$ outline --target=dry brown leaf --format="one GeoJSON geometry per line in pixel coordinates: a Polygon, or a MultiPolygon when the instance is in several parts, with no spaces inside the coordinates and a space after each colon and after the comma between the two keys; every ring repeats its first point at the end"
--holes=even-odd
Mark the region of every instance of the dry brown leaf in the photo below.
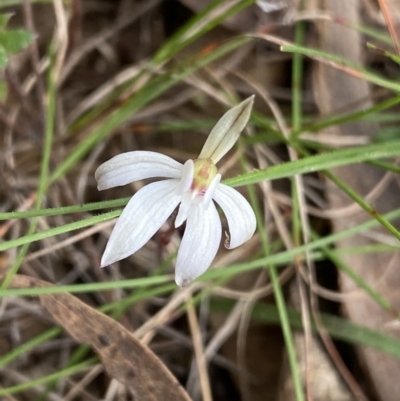
{"type": "MultiPolygon", "coordinates": [[[[353,111],[371,106],[369,85],[366,81],[351,76],[319,62],[315,68],[313,89],[317,105],[323,114],[335,113],[345,110],[353,111]]],[[[399,260],[399,252],[369,255],[365,254],[351,255],[342,257],[348,265],[370,285],[386,297],[396,309],[400,309],[400,294],[398,290],[400,281],[399,260]]],[[[398,401],[400,392],[400,361],[369,348],[359,347],[358,350],[379,399],[386,401],[398,401]]],[[[359,64],[363,63],[363,41],[359,32],[327,22],[318,22],[317,26],[319,46],[323,50],[340,55],[359,64]]],[[[386,324],[392,321],[393,316],[383,310],[367,295],[359,291],[357,285],[346,274],[340,274],[340,284],[343,292],[358,291],[358,296],[344,302],[344,309],[352,321],[369,327],[382,330],[386,324]]],[[[334,173],[363,197],[369,192],[382,180],[383,172],[369,165],[361,164],[334,169],[334,173]]],[[[360,1],[337,0],[333,1],[319,0],[321,8],[337,16],[344,16],[354,23],[359,23],[360,1]]],[[[398,207],[398,187],[393,180],[380,195],[373,200],[373,204],[381,214],[398,207]]],[[[362,124],[354,123],[328,129],[325,133],[336,135],[373,135],[380,129],[376,123],[362,124]]],[[[333,219],[334,231],[338,232],[366,221],[370,216],[362,210],[349,217],[333,219]]],[[[328,198],[332,208],[340,208],[349,204],[349,198],[334,185],[328,182],[328,198]]],[[[375,242],[372,239],[360,235],[340,241],[336,245],[340,247],[364,246],[375,242]]]]}
{"type": "MultiPolygon", "coordinates": [[[[77,342],[86,344],[92,347],[99,355],[107,372],[114,378],[127,386],[134,395],[136,401],[190,401],[189,397],[174,376],[152,352],[119,323],[92,308],[70,294],[56,294],[40,295],[39,299],[42,306],[50,313],[54,320],[64,328],[77,342]]],[[[54,285],[45,281],[22,275],[16,275],[13,279],[10,288],[50,287],[54,285]]]]}

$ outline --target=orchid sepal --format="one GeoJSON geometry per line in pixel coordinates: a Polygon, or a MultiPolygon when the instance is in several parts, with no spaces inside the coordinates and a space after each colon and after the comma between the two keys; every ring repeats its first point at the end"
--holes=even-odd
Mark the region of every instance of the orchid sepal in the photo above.
{"type": "Polygon", "coordinates": [[[215,164],[233,147],[247,123],[249,119],[254,101],[254,94],[244,101],[227,111],[219,120],[210,133],[205,143],[199,156],[199,159],[211,159],[215,164]]]}

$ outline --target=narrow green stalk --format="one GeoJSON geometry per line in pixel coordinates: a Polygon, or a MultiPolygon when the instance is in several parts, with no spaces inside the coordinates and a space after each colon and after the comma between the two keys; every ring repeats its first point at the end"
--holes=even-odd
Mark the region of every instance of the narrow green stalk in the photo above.
{"type": "Polygon", "coordinates": [[[216,13],[216,11],[220,5],[223,5],[224,1],[222,0],[213,0],[193,17],[190,21],[179,29],[171,37],[165,45],[157,52],[152,61],[155,64],[160,64],[172,58],[175,54],[206,33],[231,16],[246,8],[253,4],[257,0],[244,0],[233,2],[235,1],[225,2],[226,7],[224,8],[223,12],[216,13]],[[213,16],[210,20],[209,16],[213,16]]]}
{"type": "Polygon", "coordinates": [[[283,52],[300,53],[321,62],[335,65],[336,63],[337,68],[344,70],[351,74],[356,75],[361,79],[363,79],[379,86],[396,92],[400,92],[400,84],[395,81],[379,75],[375,72],[373,72],[349,60],[337,55],[316,49],[303,47],[299,46],[285,45],[280,47],[283,52]]]}
{"type": "Polygon", "coordinates": [[[28,245],[33,242],[65,233],[82,228],[97,224],[98,223],[107,221],[117,217],[121,214],[121,210],[114,211],[102,214],[101,215],[92,217],[75,222],[67,224],[40,232],[37,232],[33,234],[29,234],[23,237],[12,240],[6,242],[0,243],[0,251],[2,251],[18,246],[27,244],[28,245]]]}
{"type": "MultiPolygon", "coordinates": [[[[287,307],[285,301],[276,265],[272,261],[268,262],[262,267],[267,266],[279,315],[282,332],[284,339],[292,375],[297,401],[304,401],[304,397],[301,382],[300,372],[298,366],[294,342],[287,311],[287,307]]],[[[248,184],[247,188],[249,192],[250,200],[257,219],[257,230],[260,237],[264,255],[266,259],[271,258],[270,250],[270,246],[268,242],[267,233],[262,212],[261,212],[254,187],[248,184]]],[[[244,166],[244,156],[242,152],[241,161],[244,166]]]]}
{"type": "Polygon", "coordinates": [[[11,362],[16,359],[20,356],[28,352],[32,349],[46,341],[51,339],[61,333],[61,328],[55,327],[40,334],[23,344],[15,348],[10,352],[0,358],[0,369],[4,367],[11,362]]]}
{"type": "Polygon", "coordinates": [[[383,143],[342,149],[311,156],[303,149],[300,146],[297,142],[293,144],[298,152],[303,154],[303,158],[293,161],[269,167],[264,170],[254,171],[224,180],[224,183],[233,187],[257,183],[266,180],[271,180],[283,178],[289,178],[296,174],[303,174],[316,172],[336,167],[373,160],[394,157],[400,155],[400,140],[396,140],[383,143]]]}
{"type": "Polygon", "coordinates": [[[370,161],[369,164],[373,165],[382,169],[386,171],[390,171],[394,173],[399,175],[400,173],[400,166],[390,163],[383,162],[375,160],[376,161],[370,161]]]}
{"type": "Polygon", "coordinates": [[[284,338],[293,380],[297,401],[304,400],[304,396],[299,369],[298,366],[296,352],[293,340],[293,336],[290,324],[289,315],[288,315],[283,293],[280,285],[279,278],[275,265],[270,265],[270,269],[269,269],[271,281],[274,289],[274,294],[279,316],[279,318],[284,338]]]}
{"type": "MultiPolygon", "coordinates": [[[[126,298],[124,298],[123,302],[119,301],[113,305],[112,317],[115,319],[119,318],[126,310],[128,308],[138,300],[144,298],[151,297],[150,292],[155,290],[149,289],[149,286],[144,285],[142,286],[138,286],[134,294],[126,298]]],[[[171,265],[173,261],[176,257],[177,252],[174,252],[159,265],[152,273],[149,279],[154,278],[158,279],[166,270],[171,265]]],[[[166,288],[176,288],[175,284],[167,284],[166,288]]],[[[172,277],[168,280],[168,281],[172,280],[172,277]]],[[[156,284],[162,284],[157,282],[156,284]]]]}
{"type": "Polygon", "coordinates": [[[384,227],[396,238],[400,241],[400,233],[393,224],[388,221],[365,201],[361,196],[343,181],[329,171],[324,171],[324,174],[341,189],[352,199],[357,203],[368,213],[374,218],[384,227]]]}
{"type": "MultiPolygon", "coordinates": [[[[293,136],[293,132],[301,131],[302,123],[302,90],[303,68],[303,56],[299,53],[294,53],[292,60],[292,130],[291,137],[293,136]]],[[[291,181],[291,197],[293,201],[292,208],[292,228],[294,243],[296,247],[301,244],[301,224],[299,200],[299,189],[296,184],[296,180],[292,176],[291,181]]],[[[297,22],[295,29],[295,36],[294,40],[297,45],[301,45],[304,41],[305,27],[304,22],[297,22]]]]}
{"type": "MultiPolygon", "coordinates": [[[[300,130],[302,125],[302,91],[303,69],[303,58],[301,54],[293,54],[292,69],[292,131],[300,130]]],[[[300,204],[300,189],[298,186],[297,174],[291,177],[292,216],[292,222],[293,242],[295,246],[301,245],[302,230],[300,204]]],[[[302,382],[296,358],[296,354],[294,354],[291,361],[291,357],[289,354],[289,361],[292,373],[295,394],[297,401],[303,401],[305,398],[302,382]]],[[[295,37],[294,39],[296,44],[302,44],[304,40],[305,27],[304,22],[297,22],[295,29],[295,37]]],[[[306,328],[306,322],[309,314],[307,310],[308,306],[303,304],[302,317],[304,324],[306,328]]]]}
{"type": "Polygon", "coordinates": [[[0,396],[4,396],[13,394],[21,392],[29,389],[33,387],[45,384],[49,382],[63,378],[80,372],[84,370],[91,365],[92,365],[96,358],[92,358],[77,365],[60,370],[58,372],[26,382],[22,383],[18,385],[6,388],[0,388],[0,396]]]}
{"type": "MultiPolygon", "coordinates": [[[[0,9],[3,8],[5,8],[13,6],[19,6],[24,3],[22,2],[25,0],[2,0],[0,5],[0,9]]],[[[32,3],[50,3],[54,0],[31,0],[32,3]]]]}
{"type": "Polygon", "coordinates": [[[57,216],[66,214],[79,213],[98,210],[103,209],[125,206],[131,198],[127,198],[123,198],[77,205],[56,208],[38,209],[18,212],[18,211],[0,213],[0,220],[18,219],[25,218],[39,217],[52,216],[57,216]]]}
{"type": "Polygon", "coordinates": [[[25,288],[9,288],[0,290],[0,297],[11,296],[25,296],[27,295],[32,296],[65,293],[84,293],[119,289],[140,288],[144,286],[157,285],[171,282],[173,279],[172,275],[158,275],[160,276],[145,277],[143,278],[117,281],[107,282],[97,282],[73,285],[41,287],[25,288]]]}
{"type": "MultiPolygon", "coordinates": [[[[292,68],[292,130],[296,132],[301,130],[302,122],[302,91],[303,69],[303,57],[301,53],[296,53],[293,55],[292,68]]],[[[304,41],[305,31],[305,27],[304,22],[297,22],[295,29],[295,44],[301,45],[304,41]]]]}
{"type": "MultiPolygon", "coordinates": [[[[362,289],[381,307],[391,313],[393,309],[389,301],[383,296],[376,291],[359,275],[348,265],[344,262],[338,253],[330,249],[326,245],[320,248],[324,254],[332,261],[337,268],[341,270],[350,278],[356,283],[358,287],[362,289]]],[[[319,237],[314,233],[313,237],[317,239],[319,237]]]]}
{"type": "Polygon", "coordinates": [[[365,116],[369,116],[375,114],[392,107],[400,103],[400,95],[397,95],[389,99],[383,101],[368,108],[348,114],[324,118],[322,121],[314,123],[302,128],[304,129],[294,130],[292,134],[293,137],[298,137],[301,133],[305,131],[310,132],[316,132],[329,127],[355,121],[356,120],[363,121],[365,116]]]}

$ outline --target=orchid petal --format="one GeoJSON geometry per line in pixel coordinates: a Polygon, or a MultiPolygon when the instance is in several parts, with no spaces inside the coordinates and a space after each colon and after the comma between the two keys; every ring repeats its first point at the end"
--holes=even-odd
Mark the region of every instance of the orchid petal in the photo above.
{"type": "Polygon", "coordinates": [[[201,203],[195,207],[193,207],[187,219],[186,229],[178,252],[176,264],[175,277],[176,284],[182,287],[186,286],[199,276],[205,272],[211,264],[219,248],[221,237],[221,222],[215,206],[212,202],[206,210],[201,203]]]}
{"type": "Polygon", "coordinates": [[[217,186],[213,199],[219,204],[227,219],[230,233],[230,235],[225,242],[225,248],[232,249],[239,246],[249,240],[254,234],[256,227],[256,218],[253,210],[247,200],[236,190],[224,184],[221,184],[217,186]]]}
{"type": "Polygon", "coordinates": [[[209,158],[216,164],[233,146],[236,142],[242,130],[243,130],[249,119],[254,99],[254,95],[253,95],[229,110],[221,117],[210,133],[205,143],[199,156],[200,159],[204,158],[205,159],[209,158]]]}
{"type": "Polygon", "coordinates": [[[131,199],[126,206],[118,220],[114,228],[107,245],[101,261],[101,266],[103,267],[127,257],[135,252],[145,245],[167,219],[179,203],[181,197],[175,194],[175,189],[178,184],[178,180],[164,180],[148,184],[140,189],[131,199]]]}
{"type": "Polygon", "coordinates": [[[181,179],[176,189],[176,193],[181,195],[185,193],[189,190],[191,186],[193,181],[194,169],[194,164],[193,160],[189,159],[184,163],[181,174],[181,179]]]}
{"type": "Polygon", "coordinates": [[[216,175],[211,182],[204,195],[203,202],[205,208],[207,209],[212,200],[213,197],[216,189],[220,182],[221,178],[221,174],[216,174],[216,175]]]}
{"type": "Polygon", "coordinates": [[[273,1],[269,0],[257,0],[256,3],[260,8],[260,9],[266,13],[270,13],[275,11],[280,10],[287,8],[288,8],[288,4],[285,1],[281,0],[276,1],[278,0],[273,1]]]}
{"type": "Polygon", "coordinates": [[[98,183],[98,190],[102,190],[127,184],[138,180],[155,177],[172,178],[180,179],[182,172],[182,164],[167,156],[156,152],[144,151],[133,151],[120,154],[100,165],[95,172],[95,177],[98,183]]]}
{"type": "Polygon", "coordinates": [[[177,228],[181,226],[187,218],[191,209],[194,204],[194,201],[196,194],[195,194],[191,192],[186,192],[181,198],[181,203],[179,207],[178,213],[175,220],[175,228],[177,228]]]}

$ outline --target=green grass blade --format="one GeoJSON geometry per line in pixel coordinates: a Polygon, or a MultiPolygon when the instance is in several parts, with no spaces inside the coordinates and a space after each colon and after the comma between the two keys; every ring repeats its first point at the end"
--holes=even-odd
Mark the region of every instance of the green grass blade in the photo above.
{"type": "Polygon", "coordinates": [[[16,211],[10,212],[0,213],[0,220],[18,219],[35,217],[54,216],[62,215],[67,214],[87,212],[110,208],[119,207],[125,206],[128,202],[130,198],[123,198],[119,199],[116,199],[105,201],[82,204],[79,205],[67,206],[56,208],[39,209],[35,210],[21,211],[20,212],[16,211]]]}
{"type": "Polygon", "coordinates": [[[257,183],[266,180],[271,180],[283,178],[288,178],[296,174],[302,174],[315,172],[335,167],[378,159],[393,157],[400,154],[400,141],[396,140],[380,144],[361,146],[344,149],[306,157],[295,161],[273,166],[263,170],[255,171],[224,180],[224,183],[233,187],[257,183]]]}
{"type": "Polygon", "coordinates": [[[381,87],[397,92],[400,92],[400,84],[392,80],[387,79],[349,60],[343,58],[334,54],[319,50],[305,47],[288,45],[281,46],[281,50],[285,52],[300,53],[318,61],[326,63],[342,70],[352,75],[370,82],[381,87]]]}

